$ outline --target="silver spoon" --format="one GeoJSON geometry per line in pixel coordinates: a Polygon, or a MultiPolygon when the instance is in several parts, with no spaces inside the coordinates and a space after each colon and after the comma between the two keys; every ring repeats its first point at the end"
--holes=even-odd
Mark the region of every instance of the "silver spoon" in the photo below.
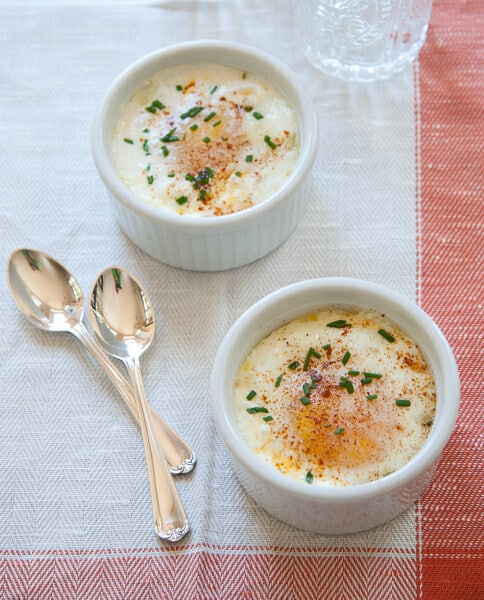
{"type": "Polygon", "coordinates": [[[154,336],[155,326],[152,307],[149,298],[137,280],[127,271],[118,267],[110,267],[100,273],[91,290],[88,315],[90,324],[96,338],[108,354],[123,361],[127,368],[130,376],[136,401],[145,451],[152,504],[155,531],[161,539],[178,541],[189,531],[190,525],[180,498],[168,469],[164,456],[157,455],[153,439],[153,432],[142,380],[139,359],[142,354],[150,345],[154,336]]]}
{"type": "MultiPolygon", "coordinates": [[[[110,360],[96,341],[89,334],[82,321],[84,300],[82,290],[72,274],[53,258],[42,252],[30,249],[18,249],[10,255],[7,270],[7,280],[11,294],[17,305],[33,324],[42,329],[57,332],[68,332],[74,334],[94,356],[124,398],[135,419],[139,420],[131,385],[110,360]]],[[[150,417],[156,445],[164,453],[171,472],[175,474],[192,471],[196,459],[191,449],[179,435],[150,408],[150,417]]]]}

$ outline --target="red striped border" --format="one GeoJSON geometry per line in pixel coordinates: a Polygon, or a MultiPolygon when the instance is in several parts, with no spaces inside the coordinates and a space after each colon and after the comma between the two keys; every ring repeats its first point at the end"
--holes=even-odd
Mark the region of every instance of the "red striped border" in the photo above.
{"type": "Polygon", "coordinates": [[[484,419],[482,408],[482,376],[476,376],[481,370],[483,317],[484,211],[483,185],[483,92],[483,7],[480,0],[442,0],[435,2],[428,39],[420,58],[421,71],[422,175],[422,306],[441,327],[454,350],[459,367],[462,386],[460,419],[446,452],[443,464],[421,504],[421,544],[422,578],[419,584],[419,597],[428,600],[484,599],[482,559],[482,498],[483,468],[478,449],[478,440],[484,419]]]}
{"type": "Polygon", "coordinates": [[[5,552],[0,555],[0,598],[7,600],[78,600],[217,599],[239,599],[278,600],[289,598],[296,600],[341,598],[385,600],[389,598],[411,600],[415,599],[415,559],[413,551],[391,548],[380,549],[362,548],[280,548],[194,545],[188,548],[171,546],[168,550],[147,549],[140,551],[79,551],[5,552]]]}

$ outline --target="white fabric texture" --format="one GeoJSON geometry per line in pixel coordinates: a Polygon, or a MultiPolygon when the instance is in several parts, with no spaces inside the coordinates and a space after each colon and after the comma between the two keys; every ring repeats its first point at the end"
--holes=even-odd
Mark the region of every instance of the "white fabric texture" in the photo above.
{"type": "MultiPolygon", "coordinates": [[[[181,544],[240,545],[251,548],[325,545],[368,546],[390,550],[395,544],[415,552],[415,519],[414,508],[378,530],[342,537],[315,536],[283,524],[255,505],[236,481],[227,453],[214,428],[209,405],[209,381],[213,359],[224,334],[236,318],[255,301],[284,285],[307,278],[348,275],[387,285],[413,299],[416,295],[418,207],[415,116],[417,92],[412,67],[391,82],[365,86],[331,80],[309,65],[300,50],[289,0],[122,2],[38,2],[0,2],[0,133],[1,145],[0,262],[4,266],[15,247],[29,247],[47,251],[72,270],[87,295],[97,273],[110,264],[121,264],[143,281],[154,305],[157,328],[155,341],[141,361],[149,402],[191,444],[200,459],[193,473],[176,480],[194,530],[181,544]],[[146,53],[170,44],[197,38],[221,38],[243,42],[269,52],[286,63],[314,101],[320,126],[320,140],[305,217],[289,240],[270,255],[246,267],[221,273],[199,273],[173,269],[147,256],[127,239],[115,221],[108,196],[93,166],[89,144],[91,118],[112,79],[124,68],[146,53]]],[[[73,336],[39,331],[22,316],[10,297],[4,276],[0,288],[0,548],[63,549],[152,548],[160,544],[152,529],[150,501],[141,436],[114,387],[73,336]]]]}

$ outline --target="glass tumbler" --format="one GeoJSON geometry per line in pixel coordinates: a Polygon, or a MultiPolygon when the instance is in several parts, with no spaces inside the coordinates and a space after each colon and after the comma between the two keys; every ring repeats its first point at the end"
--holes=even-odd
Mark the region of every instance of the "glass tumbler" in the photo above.
{"type": "Polygon", "coordinates": [[[373,81],[387,78],[401,71],[416,58],[426,38],[433,0],[295,0],[296,18],[303,50],[312,64],[323,72],[349,80],[364,81],[373,81]]]}

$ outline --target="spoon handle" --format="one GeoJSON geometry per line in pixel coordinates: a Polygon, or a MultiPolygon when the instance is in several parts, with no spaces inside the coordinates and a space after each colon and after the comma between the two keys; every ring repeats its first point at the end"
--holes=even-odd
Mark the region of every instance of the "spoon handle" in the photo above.
{"type": "Polygon", "coordinates": [[[157,534],[161,539],[169,541],[178,541],[189,531],[190,525],[187,516],[164,457],[156,453],[153,437],[153,432],[140,370],[138,357],[131,359],[125,359],[125,363],[128,368],[133,388],[134,395],[139,415],[139,422],[143,440],[146,458],[153,513],[154,527],[157,534]]]}
{"type": "MultiPolygon", "coordinates": [[[[175,474],[188,473],[194,468],[196,457],[186,442],[148,405],[147,408],[153,433],[154,442],[160,455],[164,455],[171,473],[175,474]]],[[[95,358],[121,394],[136,421],[140,424],[140,419],[132,386],[110,360],[100,345],[92,338],[83,324],[80,322],[71,330],[95,358]]]]}

